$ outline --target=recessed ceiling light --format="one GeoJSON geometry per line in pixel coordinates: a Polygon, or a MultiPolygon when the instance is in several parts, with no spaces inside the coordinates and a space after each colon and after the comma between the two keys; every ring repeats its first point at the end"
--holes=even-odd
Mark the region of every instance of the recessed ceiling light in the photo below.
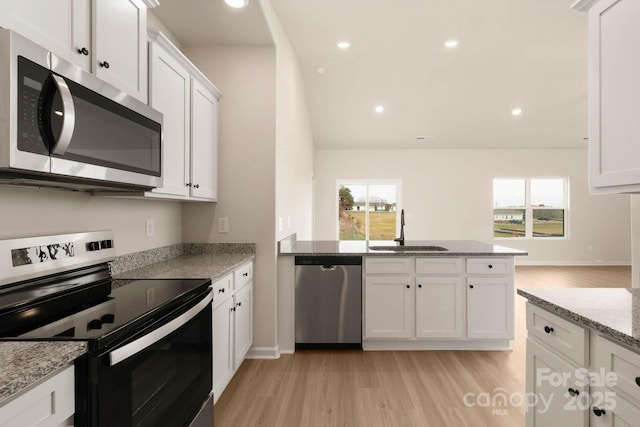
{"type": "Polygon", "coordinates": [[[375,111],[378,113],[382,113],[384,110],[384,106],[380,105],[379,105],[375,107],[375,111]]]}
{"type": "Polygon", "coordinates": [[[351,45],[351,43],[347,41],[341,41],[337,43],[337,47],[341,49],[348,49],[351,45]]]}
{"type": "Polygon", "coordinates": [[[517,107],[519,108],[514,108],[511,113],[512,113],[513,116],[520,116],[522,113],[523,112],[521,108],[517,107]]]}
{"type": "Polygon", "coordinates": [[[318,66],[316,69],[316,71],[318,75],[322,75],[326,74],[326,68],[321,66],[318,66]]]}
{"type": "Polygon", "coordinates": [[[243,8],[247,6],[249,1],[250,0],[224,0],[227,5],[233,8],[243,8]]]}
{"type": "Polygon", "coordinates": [[[446,47],[451,48],[458,46],[459,42],[456,40],[447,40],[449,41],[445,41],[444,44],[446,47]]]}

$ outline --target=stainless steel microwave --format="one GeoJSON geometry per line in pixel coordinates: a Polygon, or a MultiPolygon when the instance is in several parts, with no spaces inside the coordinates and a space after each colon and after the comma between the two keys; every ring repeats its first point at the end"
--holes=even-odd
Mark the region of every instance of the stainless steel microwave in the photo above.
{"type": "Polygon", "coordinates": [[[77,190],[147,190],[162,185],[162,114],[145,104],[10,30],[0,29],[0,184],[10,184],[67,188],[77,190]]]}

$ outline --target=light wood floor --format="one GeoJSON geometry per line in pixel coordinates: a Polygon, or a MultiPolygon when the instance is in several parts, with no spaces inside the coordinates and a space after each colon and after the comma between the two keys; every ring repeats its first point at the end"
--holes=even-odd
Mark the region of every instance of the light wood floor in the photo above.
{"type": "MultiPolygon", "coordinates": [[[[292,355],[283,355],[277,360],[246,360],[215,406],[215,427],[239,426],[291,427],[342,426],[356,427],[443,426],[524,426],[524,405],[502,407],[502,413],[494,413],[495,407],[480,406],[468,407],[463,397],[468,393],[467,402],[477,402],[476,397],[505,393],[509,396],[525,393],[525,298],[515,295],[515,339],[512,343],[513,351],[415,351],[407,352],[317,351],[300,351],[292,355]]],[[[550,267],[518,266],[516,270],[516,288],[551,287],[631,287],[631,267],[550,267]]]]}

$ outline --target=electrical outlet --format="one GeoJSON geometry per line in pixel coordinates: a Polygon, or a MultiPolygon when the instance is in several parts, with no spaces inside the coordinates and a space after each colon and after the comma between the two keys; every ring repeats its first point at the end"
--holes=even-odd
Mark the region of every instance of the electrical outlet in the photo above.
{"type": "Polygon", "coordinates": [[[218,232],[221,233],[228,233],[229,231],[229,219],[227,218],[219,218],[218,221],[218,232]]]}
{"type": "Polygon", "coordinates": [[[154,234],[154,220],[152,219],[146,219],[145,226],[145,231],[146,237],[152,237],[154,234]]]}

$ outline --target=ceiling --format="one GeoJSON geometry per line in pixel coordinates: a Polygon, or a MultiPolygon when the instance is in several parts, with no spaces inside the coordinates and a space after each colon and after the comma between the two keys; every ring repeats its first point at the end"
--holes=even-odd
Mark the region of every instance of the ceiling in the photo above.
{"type": "MultiPolygon", "coordinates": [[[[570,9],[571,0],[270,0],[299,59],[305,86],[314,141],[318,148],[583,148],[587,134],[587,15],[570,9]],[[351,48],[342,51],[335,44],[342,40],[351,41],[351,48]],[[456,48],[445,48],[444,42],[453,39],[460,41],[456,48]],[[512,116],[513,108],[522,108],[522,115],[512,116]],[[378,105],[385,106],[381,114],[373,109],[378,105]]],[[[160,0],[160,6],[152,11],[182,43],[264,44],[272,42],[257,0],[253,0],[245,10],[231,10],[220,0],[160,0]]]]}

